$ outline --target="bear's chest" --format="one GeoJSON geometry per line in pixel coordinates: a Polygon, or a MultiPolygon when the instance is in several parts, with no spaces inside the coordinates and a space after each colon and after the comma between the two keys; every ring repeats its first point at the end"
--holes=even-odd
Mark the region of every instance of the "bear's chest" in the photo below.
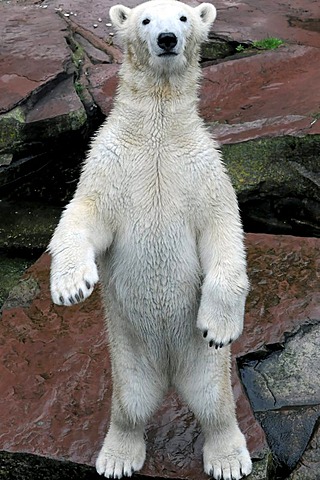
{"type": "Polygon", "coordinates": [[[162,224],[188,221],[198,214],[203,201],[203,192],[206,181],[206,174],[201,161],[185,149],[167,146],[157,145],[152,142],[146,143],[140,148],[136,148],[124,161],[124,166],[122,170],[121,193],[123,204],[122,214],[126,217],[138,222],[140,218],[145,219],[157,226],[162,224]]]}

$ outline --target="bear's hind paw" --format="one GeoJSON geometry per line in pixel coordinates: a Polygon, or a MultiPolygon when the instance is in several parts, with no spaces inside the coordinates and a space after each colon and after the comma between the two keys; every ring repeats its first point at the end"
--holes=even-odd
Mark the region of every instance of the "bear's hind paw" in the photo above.
{"type": "Polygon", "coordinates": [[[244,447],[239,449],[230,455],[213,456],[205,460],[204,469],[206,473],[216,480],[239,480],[245,477],[251,473],[252,469],[252,463],[247,449],[244,447]]]}
{"type": "Polygon", "coordinates": [[[96,463],[96,469],[99,475],[103,475],[107,478],[116,479],[120,479],[123,477],[131,477],[134,472],[136,471],[130,461],[124,461],[120,459],[114,459],[114,458],[106,456],[102,458],[100,455],[96,463]]]}
{"type": "Polygon", "coordinates": [[[134,444],[131,439],[123,437],[119,443],[115,443],[114,439],[111,435],[107,435],[105,442],[98,456],[96,463],[96,469],[99,474],[103,475],[107,478],[119,479],[123,477],[131,477],[133,473],[140,470],[144,464],[146,453],[145,443],[143,439],[136,439],[134,444]]]}

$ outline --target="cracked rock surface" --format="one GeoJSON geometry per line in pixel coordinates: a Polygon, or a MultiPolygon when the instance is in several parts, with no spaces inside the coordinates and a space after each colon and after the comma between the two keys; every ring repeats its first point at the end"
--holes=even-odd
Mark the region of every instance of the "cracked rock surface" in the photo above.
{"type": "Polygon", "coordinates": [[[250,400],[253,409],[263,428],[266,433],[268,442],[278,462],[292,469],[296,466],[307,446],[320,416],[320,377],[314,373],[320,370],[320,320],[314,321],[306,319],[306,323],[301,326],[296,333],[292,333],[286,342],[279,344],[279,350],[272,352],[265,359],[244,361],[240,370],[242,380],[250,400]]]}

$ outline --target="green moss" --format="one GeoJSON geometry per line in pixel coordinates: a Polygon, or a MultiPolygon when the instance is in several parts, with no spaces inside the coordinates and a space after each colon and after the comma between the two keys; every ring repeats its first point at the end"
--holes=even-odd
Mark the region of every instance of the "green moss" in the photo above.
{"type": "Polygon", "coordinates": [[[0,268],[1,272],[0,283],[0,308],[9,294],[9,293],[17,283],[21,276],[32,263],[33,261],[29,259],[16,257],[15,258],[9,257],[3,252],[1,252],[0,259],[0,268]]]}
{"type": "Polygon", "coordinates": [[[267,37],[267,38],[255,41],[252,44],[254,48],[264,50],[271,50],[275,49],[284,44],[283,40],[273,37],[267,37]]]}
{"type": "Polygon", "coordinates": [[[254,458],[253,465],[253,469],[251,474],[249,475],[248,480],[270,480],[274,479],[274,468],[272,454],[269,449],[265,452],[265,456],[263,458],[256,460],[254,458]]]}
{"type": "Polygon", "coordinates": [[[24,139],[25,116],[22,107],[16,107],[16,108],[7,113],[0,115],[0,153],[5,151],[9,147],[14,149],[23,144],[24,139]]]}
{"type": "Polygon", "coordinates": [[[78,109],[56,117],[46,119],[26,125],[26,138],[29,142],[37,139],[42,141],[53,138],[59,137],[61,134],[79,130],[87,121],[86,111],[81,103],[78,109]]]}
{"type": "Polygon", "coordinates": [[[251,54],[258,53],[259,50],[265,51],[268,50],[273,50],[284,44],[283,40],[277,38],[271,37],[267,37],[267,38],[259,40],[257,40],[251,43],[240,43],[235,49],[237,53],[251,54]]]}
{"type": "Polygon", "coordinates": [[[315,196],[320,195],[312,175],[316,177],[319,160],[320,136],[316,135],[303,137],[281,137],[256,140],[230,145],[226,145],[222,147],[224,159],[233,183],[238,194],[243,194],[258,188],[260,192],[268,192],[281,191],[291,193],[295,191],[295,195],[308,195],[313,192],[315,196]]]}
{"type": "Polygon", "coordinates": [[[81,45],[80,45],[76,42],[75,41],[73,37],[72,46],[72,60],[77,69],[79,69],[83,61],[84,57],[84,50],[81,45]]]}
{"type": "Polygon", "coordinates": [[[220,58],[224,58],[234,53],[234,49],[229,42],[218,39],[210,39],[209,41],[202,45],[201,52],[201,58],[204,60],[208,60],[220,58]]]}

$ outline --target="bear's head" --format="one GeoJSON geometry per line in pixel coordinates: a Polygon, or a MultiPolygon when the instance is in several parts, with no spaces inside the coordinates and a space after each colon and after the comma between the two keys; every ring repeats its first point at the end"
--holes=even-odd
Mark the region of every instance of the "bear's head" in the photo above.
{"type": "Polygon", "coordinates": [[[197,63],[201,44],[207,37],[209,29],[216,16],[216,9],[212,4],[203,3],[195,7],[189,6],[177,0],[152,0],[141,4],[132,9],[122,5],[116,5],[110,8],[110,18],[121,40],[128,59],[140,70],[147,66],[151,67],[159,73],[164,72],[180,72],[188,66],[197,63]]]}

